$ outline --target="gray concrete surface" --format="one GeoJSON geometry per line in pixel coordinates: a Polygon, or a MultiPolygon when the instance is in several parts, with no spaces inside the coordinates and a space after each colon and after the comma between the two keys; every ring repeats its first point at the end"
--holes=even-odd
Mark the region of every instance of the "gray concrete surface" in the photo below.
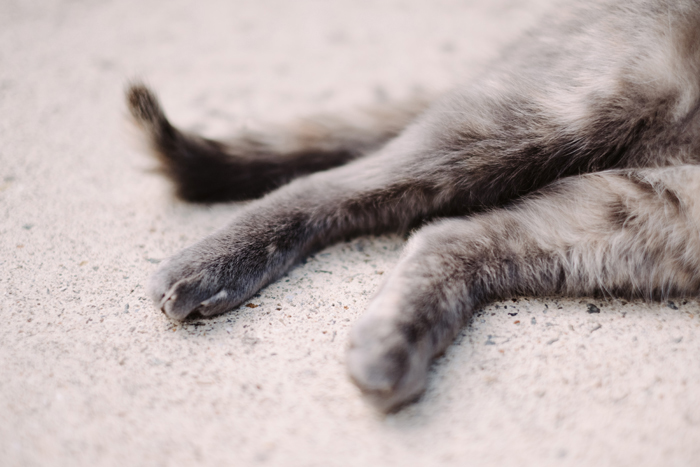
{"type": "Polygon", "coordinates": [[[426,396],[400,413],[383,418],[366,405],[345,375],[343,358],[348,330],[400,253],[404,241],[396,237],[362,238],[325,249],[256,296],[250,305],[214,319],[184,324],[171,323],[146,300],[143,286],[159,260],[226,222],[239,205],[191,206],[173,200],[165,181],[150,172],[151,160],[130,138],[122,95],[126,81],[139,76],[156,88],[175,123],[219,137],[241,128],[318,111],[337,111],[422,89],[443,89],[466,75],[541,14],[548,2],[478,1],[251,0],[194,2],[174,1],[53,1],[1,0],[0,5],[0,314],[0,466],[86,465],[375,466],[491,465],[700,466],[700,309],[695,301],[648,305],[635,302],[520,298],[486,307],[434,367],[426,396]],[[593,302],[601,312],[586,312],[593,302]]]}

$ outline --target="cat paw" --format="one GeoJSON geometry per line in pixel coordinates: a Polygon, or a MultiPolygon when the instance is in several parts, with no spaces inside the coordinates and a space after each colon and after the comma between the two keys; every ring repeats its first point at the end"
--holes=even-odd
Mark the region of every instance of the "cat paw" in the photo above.
{"type": "Polygon", "coordinates": [[[350,378],[359,387],[367,401],[384,413],[394,412],[406,404],[415,401],[425,390],[430,362],[429,353],[420,343],[410,344],[395,324],[388,320],[376,317],[365,316],[353,328],[350,338],[350,343],[347,355],[347,365],[350,378]]]}
{"type": "MultiPolygon", "coordinates": [[[[158,308],[171,318],[177,320],[183,320],[191,314],[196,312],[204,316],[211,316],[225,312],[236,307],[243,299],[232,290],[226,288],[207,272],[199,272],[179,280],[162,293],[163,287],[153,286],[151,295],[158,308]]],[[[155,278],[152,282],[159,282],[155,278]]]]}
{"type": "Polygon", "coordinates": [[[211,316],[225,312],[235,308],[257,291],[256,284],[251,279],[250,268],[240,266],[245,262],[245,254],[235,255],[216,247],[214,240],[208,239],[182,251],[162,263],[151,279],[148,289],[149,294],[157,307],[169,317],[176,320],[183,320],[195,312],[205,316],[211,316]],[[240,271],[247,270],[248,275],[240,271]]]}

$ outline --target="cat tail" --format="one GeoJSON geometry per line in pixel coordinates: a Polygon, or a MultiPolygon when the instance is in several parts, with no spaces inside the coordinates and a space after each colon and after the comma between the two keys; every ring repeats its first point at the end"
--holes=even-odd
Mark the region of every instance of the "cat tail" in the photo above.
{"type": "Polygon", "coordinates": [[[243,132],[228,142],[215,141],[179,130],[169,122],[156,96],[146,85],[136,83],[129,86],[126,92],[128,108],[137,125],[143,130],[153,152],[160,164],[161,171],[173,182],[177,197],[190,202],[209,202],[230,201],[257,198],[297,177],[339,166],[379,148],[390,139],[398,135],[430,102],[427,97],[415,97],[405,101],[368,109],[343,119],[321,116],[300,121],[293,125],[273,128],[265,132],[243,132]]]}

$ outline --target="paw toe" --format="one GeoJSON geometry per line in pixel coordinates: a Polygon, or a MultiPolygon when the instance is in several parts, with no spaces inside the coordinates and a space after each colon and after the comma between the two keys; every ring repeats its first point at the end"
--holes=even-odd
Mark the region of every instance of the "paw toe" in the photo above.
{"type": "Polygon", "coordinates": [[[223,289],[214,295],[200,303],[196,310],[197,311],[204,316],[211,316],[223,313],[235,307],[237,303],[232,293],[225,289],[223,289]]]}

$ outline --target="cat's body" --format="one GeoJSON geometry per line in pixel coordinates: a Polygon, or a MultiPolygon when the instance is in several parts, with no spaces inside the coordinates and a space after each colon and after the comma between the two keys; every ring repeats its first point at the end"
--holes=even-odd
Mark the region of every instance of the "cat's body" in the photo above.
{"type": "Polygon", "coordinates": [[[700,4],[694,0],[587,1],[565,5],[554,13],[540,30],[527,36],[473,80],[430,105],[417,101],[379,110],[355,120],[316,120],[266,135],[245,134],[224,145],[179,132],[168,123],[154,96],[143,86],[132,86],[128,96],[132,114],[150,136],[154,150],[183,198],[197,202],[252,198],[278,188],[244,208],[229,226],[167,260],[152,278],[151,295],[170,318],[185,319],[192,311],[207,316],[230,311],[312,251],[348,236],[409,229],[436,217],[455,217],[433,222],[414,233],[400,261],[351,333],[348,364],[351,377],[380,410],[392,410],[422,393],[431,359],[446,348],[474,311],[487,301],[522,294],[606,295],[649,298],[697,294],[700,277],[700,169],[686,164],[700,163],[700,4]]]}

